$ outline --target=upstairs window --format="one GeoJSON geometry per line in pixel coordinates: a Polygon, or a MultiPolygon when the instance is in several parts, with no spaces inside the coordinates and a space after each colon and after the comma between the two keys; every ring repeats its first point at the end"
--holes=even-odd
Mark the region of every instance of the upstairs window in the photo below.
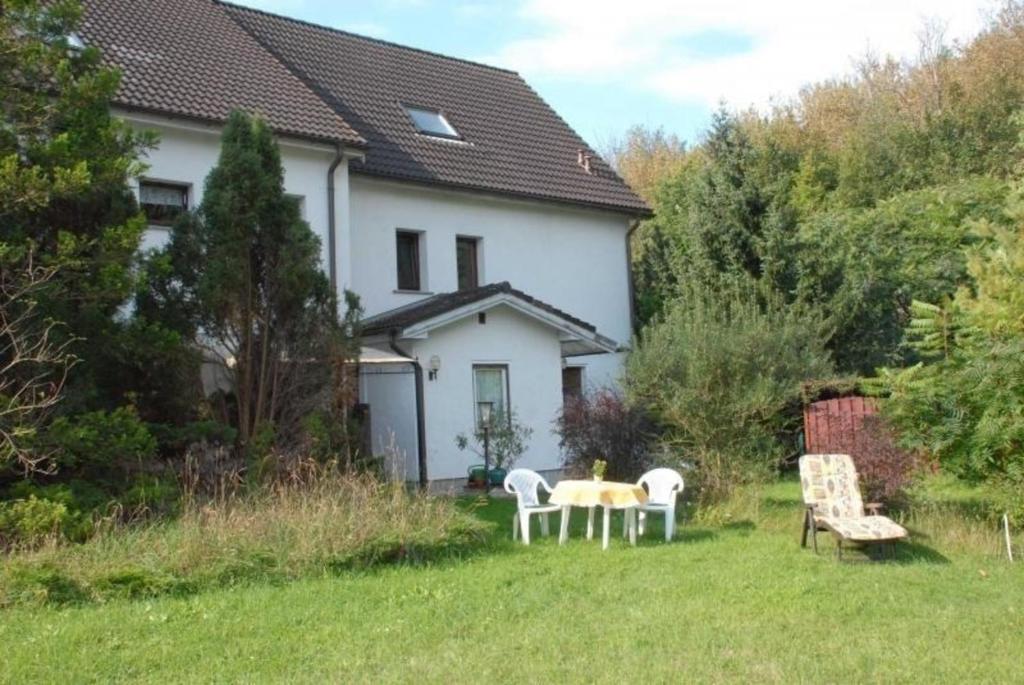
{"type": "Polygon", "coordinates": [[[479,286],[478,263],[478,240],[473,238],[459,237],[456,240],[458,290],[468,290],[479,286]]]}
{"type": "Polygon", "coordinates": [[[402,290],[417,291],[421,290],[420,247],[420,234],[412,231],[396,231],[396,242],[398,289],[402,290]]]}
{"type": "Polygon", "coordinates": [[[461,137],[454,127],[449,123],[447,119],[440,111],[414,107],[405,105],[405,109],[417,131],[422,134],[437,137],[453,139],[460,139],[461,137]]]}
{"type": "Polygon", "coordinates": [[[178,216],[188,209],[188,186],[168,183],[144,181],[140,183],[139,199],[142,210],[150,225],[170,226],[178,216]]]}

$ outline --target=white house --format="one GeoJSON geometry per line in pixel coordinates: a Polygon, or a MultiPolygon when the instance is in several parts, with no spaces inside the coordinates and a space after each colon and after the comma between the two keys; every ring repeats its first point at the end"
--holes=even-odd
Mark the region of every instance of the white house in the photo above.
{"type": "Polygon", "coordinates": [[[365,352],[360,372],[360,399],[369,406],[375,450],[393,443],[398,449],[389,467],[400,479],[441,481],[463,479],[476,456],[455,449],[455,434],[472,431],[483,405],[512,410],[535,431],[520,464],[540,470],[558,470],[562,458],[552,426],[566,394],[580,392],[585,386],[615,383],[631,333],[628,233],[650,210],[516,73],[210,0],[86,0],[81,37],[124,73],[116,107],[132,126],[158,131],[161,143],[147,155],[149,168],[139,187],[139,198],[152,224],[145,246],[160,246],[174,214],[201,201],[204,180],[218,156],[220,128],[233,108],[260,114],[275,129],[281,148],[286,188],[301,204],[305,218],[322,240],[324,266],[336,288],[358,292],[365,310],[365,352]]]}

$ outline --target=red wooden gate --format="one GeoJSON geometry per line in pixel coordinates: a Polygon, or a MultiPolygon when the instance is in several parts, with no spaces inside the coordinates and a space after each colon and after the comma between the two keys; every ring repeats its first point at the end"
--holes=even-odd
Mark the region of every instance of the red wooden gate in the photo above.
{"type": "Polygon", "coordinates": [[[855,396],[813,402],[804,408],[805,454],[827,454],[842,449],[839,445],[847,445],[854,444],[854,438],[861,428],[865,416],[877,414],[878,406],[875,399],[855,396]]]}

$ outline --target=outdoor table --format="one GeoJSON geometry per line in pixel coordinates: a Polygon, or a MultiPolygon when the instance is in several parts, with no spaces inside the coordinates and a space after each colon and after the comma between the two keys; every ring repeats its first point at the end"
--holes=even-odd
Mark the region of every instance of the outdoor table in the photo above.
{"type": "Polygon", "coordinates": [[[647,502],[647,493],[642,487],[635,484],[606,481],[586,480],[562,480],[556,484],[549,499],[549,503],[562,506],[559,543],[564,544],[568,538],[568,525],[571,506],[588,507],[588,516],[587,539],[593,539],[593,520],[595,507],[600,506],[604,508],[602,548],[607,549],[609,545],[610,513],[612,509],[623,509],[627,520],[627,525],[631,544],[636,545],[636,507],[647,502]]]}

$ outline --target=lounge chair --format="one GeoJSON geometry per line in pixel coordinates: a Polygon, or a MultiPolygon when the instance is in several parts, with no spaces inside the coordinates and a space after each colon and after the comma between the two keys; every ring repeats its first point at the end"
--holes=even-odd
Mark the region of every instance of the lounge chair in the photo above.
{"type": "Polygon", "coordinates": [[[873,503],[863,504],[855,466],[849,454],[809,454],[800,457],[799,466],[805,508],[801,541],[801,546],[806,548],[808,533],[812,535],[814,551],[818,552],[816,533],[820,530],[832,532],[836,540],[837,558],[841,559],[843,542],[859,545],[888,544],[892,550],[892,543],[909,537],[907,530],[890,519],[879,514],[882,504],[873,503]]]}

